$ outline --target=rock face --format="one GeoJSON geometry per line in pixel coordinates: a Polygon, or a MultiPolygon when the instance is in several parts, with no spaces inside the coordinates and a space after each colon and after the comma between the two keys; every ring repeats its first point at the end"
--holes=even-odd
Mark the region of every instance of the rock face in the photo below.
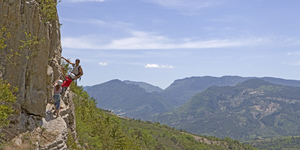
{"type": "Polygon", "coordinates": [[[67,142],[68,134],[72,135],[75,141],[76,137],[75,127],[76,127],[74,115],[74,106],[72,100],[73,93],[68,90],[64,95],[62,99],[60,104],[61,108],[60,116],[56,118],[55,111],[55,106],[50,103],[47,104],[46,109],[46,116],[42,120],[42,126],[36,128],[32,131],[21,134],[11,140],[10,144],[4,146],[3,150],[26,149],[49,150],[67,150],[67,142]]]}
{"type": "MultiPolygon", "coordinates": [[[[60,40],[60,29],[58,19],[53,19],[46,20],[41,10],[42,9],[40,1],[32,0],[0,0],[0,29],[4,29],[0,38],[5,38],[4,43],[6,47],[0,50],[0,76],[14,86],[18,87],[17,101],[14,105],[15,113],[11,118],[11,122],[8,128],[2,130],[5,134],[6,139],[11,139],[19,134],[29,130],[32,131],[43,124],[42,118],[46,116],[46,105],[52,98],[52,86],[54,81],[58,78],[60,73],[59,68],[61,53],[62,50],[60,40]]],[[[57,18],[57,13],[55,13],[56,17],[57,18]]],[[[56,12],[56,6],[54,11],[56,12]]]]}

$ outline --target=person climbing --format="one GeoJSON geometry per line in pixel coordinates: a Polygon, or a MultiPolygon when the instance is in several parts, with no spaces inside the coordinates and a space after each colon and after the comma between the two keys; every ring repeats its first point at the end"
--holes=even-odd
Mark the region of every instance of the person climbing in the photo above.
{"type": "Polygon", "coordinates": [[[68,63],[72,65],[73,67],[71,73],[75,74],[76,78],[75,76],[75,80],[79,79],[80,81],[82,74],[83,76],[83,71],[81,65],[79,65],[80,63],[80,59],[76,59],[75,62],[75,63],[70,62],[69,60],[63,57],[60,57],[63,59],[68,63]]]}
{"type": "Polygon", "coordinates": [[[64,69],[62,65],[61,67],[61,71],[63,75],[65,78],[65,79],[62,84],[62,86],[61,84],[62,90],[61,94],[65,94],[64,93],[68,87],[69,87],[73,80],[75,80],[76,77],[75,74],[71,73],[68,75],[67,76],[64,72],[64,69]]]}
{"type": "Polygon", "coordinates": [[[54,85],[54,89],[53,87],[54,93],[53,98],[55,102],[55,107],[56,117],[58,117],[60,112],[60,95],[62,91],[62,86],[61,86],[63,82],[62,80],[57,80],[54,85]]]}

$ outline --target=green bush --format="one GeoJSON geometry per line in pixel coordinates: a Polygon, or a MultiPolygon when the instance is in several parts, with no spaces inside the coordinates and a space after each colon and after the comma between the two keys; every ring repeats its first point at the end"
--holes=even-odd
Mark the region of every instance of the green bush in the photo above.
{"type": "MultiPolygon", "coordinates": [[[[13,88],[10,84],[4,81],[0,77],[0,138],[4,136],[3,131],[2,133],[3,127],[6,127],[9,123],[8,117],[9,119],[9,117],[14,111],[12,107],[12,105],[16,100],[16,96],[13,94],[18,90],[17,88],[13,88]]],[[[1,140],[0,141],[0,149],[1,149],[5,142],[1,140]]]]}
{"type": "Polygon", "coordinates": [[[43,18],[43,22],[51,21],[53,20],[57,20],[57,9],[56,7],[59,2],[61,2],[61,0],[59,0],[57,3],[57,0],[39,0],[40,2],[40,10],[43,18]]]}
{"type": "Polygon", "coordinates": [[[17,91],[17,88],[13,88],[10,84],[6,82],[1,79],[0,80],[0,115],[0,128],[7,126],[9,122],[8,117],[13,113],[13,109],[11,105],[15,102],[16,98],[15,94],[13,93],[17,91]]]}
{"type": "Polygon", "coordinates": [[[2,50],[8,46],[5,44],[5,42],[6,40],[10,38],[11,35],[10,32],[8,32],[6,27],[2,27],[0,30],[0,50],[2,50]]]}

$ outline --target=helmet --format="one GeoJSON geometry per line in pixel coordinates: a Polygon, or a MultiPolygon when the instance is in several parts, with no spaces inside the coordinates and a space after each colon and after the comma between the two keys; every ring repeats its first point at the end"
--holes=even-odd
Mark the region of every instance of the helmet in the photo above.
{"type": "Polygon", "coordinates": [[[76,76],[74,76],[76,75],[72,73],[71,72],[69,76],[72,77],[70,78],[74,80],[76,76]]]}
{"type": "Polygon", "coordinates": [[[64,82],[62,80],[58,80],[57,83],[59,85],[60,85],[64,82]]]}

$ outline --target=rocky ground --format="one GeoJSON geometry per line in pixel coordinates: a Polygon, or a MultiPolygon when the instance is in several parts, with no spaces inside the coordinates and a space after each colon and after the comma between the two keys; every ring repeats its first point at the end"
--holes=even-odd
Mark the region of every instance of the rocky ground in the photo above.
{"type": "Polygon", "coordinates": [[[63,101],[61,101],[61,109],[60,116],[57,117],[55,113],[55,108],[54,104],[50,103],[47,104],[46,109],[46,115],[42,120],[42,126],[37,128],[31,132],[26,132],[17,136],[10,142],[5,145],[4,150],[11,150],[22,149],[26,150],[30,149],[45,150],[63,150],[67,149],[66,141],[67,141],[68,128],[70,121],[69,122],[70,116],[70,107],[63,101]]]}

